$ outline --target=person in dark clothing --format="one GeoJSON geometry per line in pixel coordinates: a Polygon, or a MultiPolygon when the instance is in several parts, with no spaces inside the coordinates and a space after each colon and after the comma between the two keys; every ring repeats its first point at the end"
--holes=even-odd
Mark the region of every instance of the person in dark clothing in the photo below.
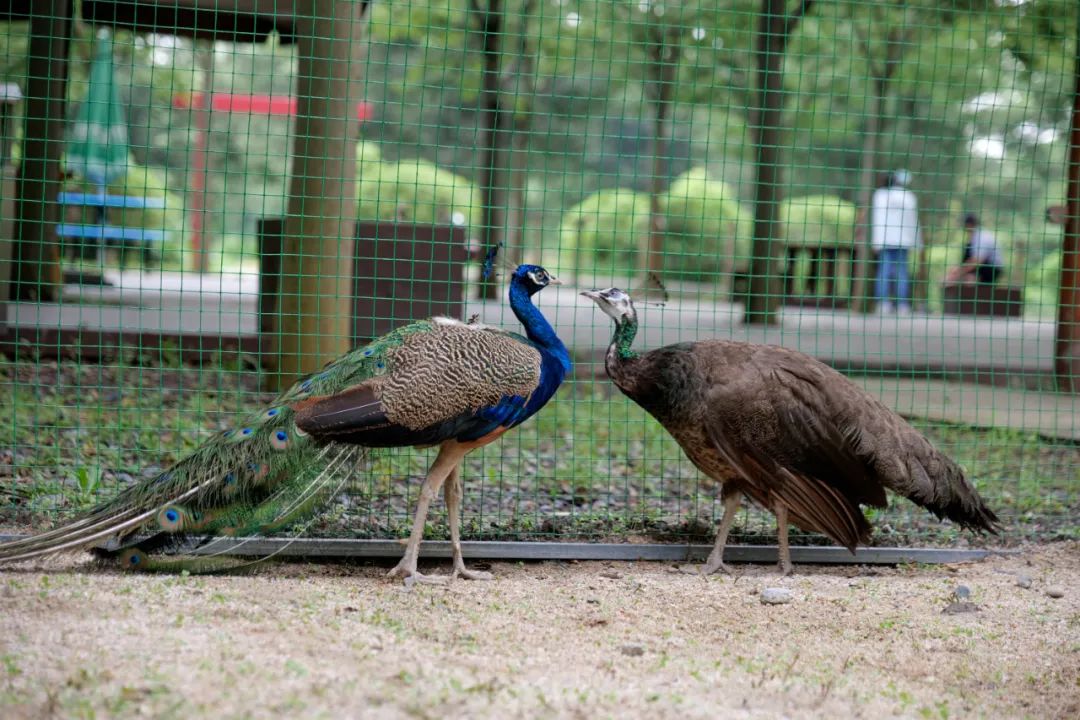
{"type": "Polygon", "coordinates": [[[946,280],[950,282],[975,282],[993,285],[1004,272],[1002,256],[992,233],[981,227],[977,216],[971,212],[964,216],[964,228],[968,236],[968,241],[964,248],[961,264],[949,270],[946,280]]]}

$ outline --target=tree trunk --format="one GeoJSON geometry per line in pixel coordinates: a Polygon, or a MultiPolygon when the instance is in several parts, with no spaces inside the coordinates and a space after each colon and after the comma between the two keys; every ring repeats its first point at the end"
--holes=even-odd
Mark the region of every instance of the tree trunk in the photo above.
{"type": "MultiPolygon", "coordinates": [[[[488,0],[486,11],[482,11],[475,0],[470,5],[482,21],[484,65],[481,118],[484,141],[480,155],[482,210],[481,242],[488,250],[503,241],[506,227],[506,199],[509,182],[506,170],[510,147],[511,134],[506,127],[505,115],[501,109],[501,37],[503,22],[502,0],[488,0]]],[[[481,281],[478,296],[482,299],[496,299],[498,283],[491,279],[481,281]]]]}
{"type": "Polygon", "coordinates": [[[1080,25],[1078,25],[1076,43],[1075,83],[1069,145],[1066,211],[1059,290],[1059,301],[1055,348],[1055,372],[1058,390],[1080,395],[1080,25]]]}
{"type": "Polygon", "coordinates": [[[650,187],[650,206],[649,229],[645,250],[642,254],[642,267],[646,274],[650,272],[660,275],[663,269],[663,254],[666,229],[666,219],[660,206],[660,195],[668,185],[670,160],[669,156],[668,127],[679,53],[678,42],[669,37],[667,28],[659,27],[651,39],[651,65],[655,90],[655,113],[653,139],[653,160],[650,187]]]}
{"type": "Polygon", "coordinates": [[[813,0],[804,0],[792,14],[787,14],[785,0],[763,0],[756,40],[756,102],[750,128],[753,145],[756,149],[754,193],[755,209],[749,291],[743,321],[748,324],[774,324],[780,301],[780,284],[775,269],[776,241],[780,237],[778,211],[781,194],[780,144],[782,140],[781,124],[784,106],[783,85],[783,64],[787,41],[802,18],[812,5],[813,0]]]}
{"type": "MultiPolygon", "coordinates": [[[[533,105],[531,101],[525,115],[513,115],[511,138],[509,142],[508,175],[509,181],[504,251],[509,262],[519,263],[525,248],[526,202],[528,133],[530,129],[533,105]]],[[[518,30],[518,44],[513,75],[516,82],[513,100],[516,108],[518,96],[524,92],[530,99],[535,98],[536,88],[533,76],[535,65],[535,52],[529,43],[529,24],[536,0],[525,0],[521,13],[521,24],[518,30]]]]}
{"type": "Polygon", "coordinates": [[[62,186],[60,160],[64,145],[65,113],[70,42],[73,26],[73,0],[43,0],[38,11],[31,14],[28,50],[29,60],[25,92],[24,137],[16,198],[16,230],[15,297],[26,300],[53,301],[58,299],[62,281],[60,242],[55,232],[61,214],[57,196],[62,186]]]}
{"type": "Polygon", "coordinates": [[[885,100],[884,81],[878,78],[873,82],[874,90],[864,132],[860,166],[858,199],[857,204],[860,210],[856,232],[856,260],[852,288],[852,309],[861,313],[868,313],[873,309],[872,296],[872,286],[874,273],[873,254],[871,242],[871,207],[872,195],[875,188],[875,172],[877,168],[877,152],[885,100]]]}
{"type": "Polygon", "coordinates": [[[278,326],[275,386],[282,390],[301,375],[315,371],[351,347],[353,332],[353,259],[357,204],[355,182],[357,124],[354,113],[360,90],[363,3],[357,0],[312,0],[310,17],[298,15],[296,22],[299,61],[296,84],[298,103],[294,134],[294,160],[282,244],[282,274],[277,309],[278,326]]]}
{"type": "Polygon", "coordinates": [[[198,40],[195,47],[196,64],[202,71],[202,84],[201,101],[197,98],[192,104],[196,134],[191,153],[191,163],[187,207],[189,215],[191,266],[195,272],[204,273],[208,270],[207,241],[207,194],[210,121],[212,109],[213,75],[215,56],[215,42],[198,40]]]}

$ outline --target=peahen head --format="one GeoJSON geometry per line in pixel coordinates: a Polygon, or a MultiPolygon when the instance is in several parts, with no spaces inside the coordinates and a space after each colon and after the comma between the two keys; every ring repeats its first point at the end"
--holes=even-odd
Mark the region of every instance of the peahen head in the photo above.
{"type": "Polygon", "coordinates": [[[619,325],[636,321],[636,313],[633,302],[629,294],[615,287],[602,290],[583,291],[582,295],[592,300],[609,316],[619,325]]]}
{"type": "Polygon", "coordinates": [[[529,264],[521,264],[512,272],[511,283],[516,284],[523,288],[530,297],[549,285],[557,285],[562,283],[556,277],[552,275],[543,267],[529,264]]]}

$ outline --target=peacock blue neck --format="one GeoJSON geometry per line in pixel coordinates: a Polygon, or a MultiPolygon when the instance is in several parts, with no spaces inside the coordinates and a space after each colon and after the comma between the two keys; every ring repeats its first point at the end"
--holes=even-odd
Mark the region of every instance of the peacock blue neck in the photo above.
{"type": "Polygon", "coordinates": [[[615,331],[612,340],[611,346],[615,351],[620,359],[632,359],[637,357],[637,353],[631,349],[638,330],[638,323],[635,316],[621,318],[616,323],[615,331]]]}
{"type": "Polygon", "coordinates": [[[511,283],[509,292],[510,306],[515,315],[525,328],[528,338],[541,347],[555,351],[561,350],[565,354],[565,348],[552,327],[540,311],[533,303],[523,281],[519,282],[516,277],[511,283]]]}

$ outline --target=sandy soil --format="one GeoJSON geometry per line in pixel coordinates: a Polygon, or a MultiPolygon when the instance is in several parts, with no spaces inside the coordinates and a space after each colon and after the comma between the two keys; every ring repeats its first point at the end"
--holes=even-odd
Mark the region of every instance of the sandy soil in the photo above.
{"type": "Polygon", "coordinates": [[[766,567],[744,567],[742,577],[703,578],[679,573],[660,563],[597,563],[494,564],[494,583],[457,582],[448,587],[405,586],[381,579],[383,568],[355,565],[282,564],[243,577],[185,577],[121,574],[80,567],[75,559],[58,560],[0,571],[0,717],[67,717],[584,717],[715,718],[909,717],[922,718],[991,717],[1072,718],[1080,716],[1080,543],[1025,549],[1022,555],[966,565],[887,568],[801,567],[796,577],[780,580],[766,567]],[[967,586],[978,612],[944,614],[956,586],[967,586]],[[765,606],[759,592],[766,586],[787,586],[795,597],[789,605],[765,606]],[[1031,577],[1029,590],[1016,585],[1020,573],[1031,577]],[[1046,595],[1054,585],[1065,592],[1059,600],[1046,595]]]}

